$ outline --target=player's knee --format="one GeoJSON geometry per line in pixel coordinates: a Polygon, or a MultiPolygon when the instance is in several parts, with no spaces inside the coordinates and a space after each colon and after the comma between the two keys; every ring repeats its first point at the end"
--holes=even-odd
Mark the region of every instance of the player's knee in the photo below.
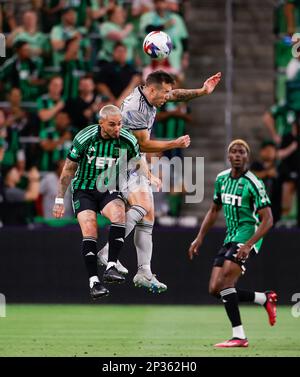
{"type": "Polygon", "coordinates": [[[97,238],[97,223],[95,222],[96,223],[91,223],[82,227],[82,231],[83,237],[90,237],[97,238]]]}
{"type": "Polygon", "coordinates": [[[110,222],[125,223],[125,210],[123,210],[123,211],[119,209],[120,210],[116,210],[112,215],[110,220],[112,221],[110,222]]]}
{"type": "Polygon", "coordinates": [[[152,210],[148,212],[147,213],[144,217],[143,219],[146,221],[154,223],[155,218],[154,215],[154,211],[152,210]]]}
{"type": "Polygon", "coordinates": [[[209,287],[209,294],[217,298],[219,298],[219,296],[220,290],[218,285],[216,284],[210,284],[209,287]]]}

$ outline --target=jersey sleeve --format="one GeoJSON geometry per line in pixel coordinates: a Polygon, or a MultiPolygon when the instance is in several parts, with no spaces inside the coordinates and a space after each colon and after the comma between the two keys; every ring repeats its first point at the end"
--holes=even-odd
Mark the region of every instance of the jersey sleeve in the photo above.
{"type": "Polygon", "coordinates": [[[220,205],[222,204],[221,196],[220,183],[218,179],[216,179],[214,186],[214,191],[213,200],[215,204],[220,205]]]}
{"type": "Polygon", "coordinates": [[[139,130],[143,130],[148,129],[146,116],[142,112],[135,110],[126,110],[128,111],[122,113],[123,123],[126,128],[134,131],[139,130]]]}
{"type": "Polygon", "coordinates": [[[80,142],[79,139],[81,132],[80,132],[74,137],[72,145],[67,155],[67,158],[75,162],[79,162],[83,156],[85,148],[85,143],[80,142]]]}
{"type": "Polygon", "coordinates": [[[251,191],[255,206],[257,211],[265,207],[267,207],[271,206],[271,202],[266,192],[265,186],[263,182],[260,180],[258,185],[252,183],[251,191]]]}
{"type": "Polygon", "coordinates": [[[139,160],[141,157],[139,145],[137,139],[134,140],[136,141],[132,141],[130,140],[128,144],[128,153],[129,159],[132,159],[139,160]]]}

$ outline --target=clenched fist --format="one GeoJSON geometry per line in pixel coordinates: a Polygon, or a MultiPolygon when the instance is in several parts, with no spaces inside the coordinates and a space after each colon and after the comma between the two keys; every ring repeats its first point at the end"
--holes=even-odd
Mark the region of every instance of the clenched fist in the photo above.
{"type": "Polygon", "coordinates": [[[190,141],[190,137],[189,135],[185,135],[180,137],[175,140],[176,144],[176,148],[186,148],[190,145],[191,139],[190,141]]]}

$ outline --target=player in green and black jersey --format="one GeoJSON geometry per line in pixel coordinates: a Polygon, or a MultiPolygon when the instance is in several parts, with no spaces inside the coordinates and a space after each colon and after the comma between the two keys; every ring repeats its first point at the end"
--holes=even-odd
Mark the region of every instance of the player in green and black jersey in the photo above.
{"type": "Polygon", "coordinates": [[[277,296],[275,292],[253,292],[235,289],[238,279],[245,271],[245,263],[249,256],[257,254],[260,249],[263,237],[273,225],[272,213],[270,207],[270,201],[266,193],[263,182],[246,168],[249,159],[250,149],[245,141],[238,139],[229,144],[228,157],[232,168],[218,174],[215,184],[214,201],[203,222],[196,238],[192,243],[189,249],[189,257],[193,260],[193,256],[198,254],[198,249],[202,244],[205,236],[217,219],[219,212],[223,207],[227,228],[226,237],[222,246],[215,259],[211,275],[209,287],[210,294],[222,299],[233,329],[233,338],[228,341],[215,345],[219,347],[248,347],[248,342],[241,321],[238,302],[253,302],[263,305],[267,311],[270,324],[274,326],[276,319],[276,306],[277,296]]]}
{"type": "Polygon", "coordinates": [[[119,109],[111,104],[103,107],[99,113],[100,118],[99,123],[85,128],[75,136],[62,173],[58,189],[58,193],[53,211],[55,217],[60,218],[64,213],[63,197],[72,180],[73,205],[83,236],[82,251],[88,272],[92,297],[97,298],[108,294],[107,289],[102,286],[97,275],[97,211],[111,221],[109,240],[109,255],[107,268],[103,277],[104,282],[123,282],[125,278],[115,268],[119,253],[124,243],[125,233],[125,206],[118,191],[111,188],[107,189],[107,185],[105,179],[110,177],[116,169],[112,169],[120,163],[126,151],[128,161],[133,159],[140,160],[140,152],[136,138],[127,131],[122,128],[122,117],[119,109]]]}

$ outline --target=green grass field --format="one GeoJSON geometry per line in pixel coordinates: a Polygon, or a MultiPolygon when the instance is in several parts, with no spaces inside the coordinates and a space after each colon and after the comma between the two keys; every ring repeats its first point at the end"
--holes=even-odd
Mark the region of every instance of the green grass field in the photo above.
{"type": "Polygon", "coordinates": [[[263,308],[255,306],[242,307],[241,311],[245,329],[250,343],[248,349],[221,350],[211,347],[214,343],[228,339],[231,335],[229,324],[222,306],[117,306],[90,304],[92,305],[7,305],[7,318],[0,318],[0,356],[300,356],[300,318],[293,318],[289,307],[278,307],[278,323],[272,329],[267,322],[267,316],[263,308]]]}

